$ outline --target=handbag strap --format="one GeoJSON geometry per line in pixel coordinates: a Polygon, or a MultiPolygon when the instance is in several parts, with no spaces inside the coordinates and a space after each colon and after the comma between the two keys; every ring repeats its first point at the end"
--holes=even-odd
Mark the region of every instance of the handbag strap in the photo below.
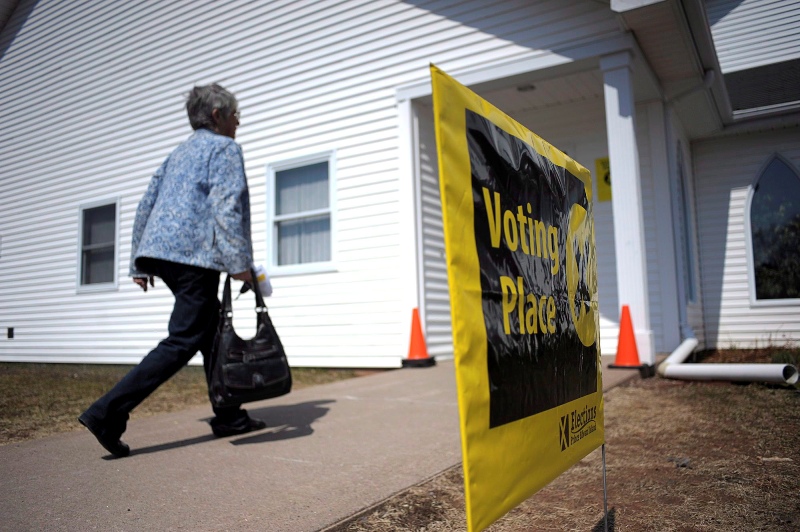
{"type": "MultiPolygon", "coordinates": [[[[255,294],[256,301],[257,327],[266,321],[264,316],[267,314],[267,308],[260,290],[259,284],[256,275],[255,271],[251,268],[251,275],[253,280],[251,284],[252,289],[255,294]]],[[[224,321],[232,323],[233,316],[231,286],[231,275],[227,274],[223,291],[223,298],[221,308],[222,317],[224,321]]]]}

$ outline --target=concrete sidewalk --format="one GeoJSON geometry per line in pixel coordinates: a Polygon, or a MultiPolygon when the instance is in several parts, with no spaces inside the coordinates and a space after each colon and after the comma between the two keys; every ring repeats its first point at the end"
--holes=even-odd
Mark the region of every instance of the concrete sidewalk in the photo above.
{"type": "MultiPolygon", "coordinates": [[[[0,447],[0,531],[51,530],[145,530],[318,531],[461,462],[461,450],[453,362],[445,361],[432,368],[399,370],[299,390],[280,398],[249,405],[250,414],[265,420],[270,429],[227,439],[214,439],[206,422],[211,408],[203,407],[131,421],[123,439],[132,447],[131,457],[112,460],[86,429],[53,437],[0,447]]],[[[604,369],[604,390],[637,375],[637,371],[604,369]]]]}

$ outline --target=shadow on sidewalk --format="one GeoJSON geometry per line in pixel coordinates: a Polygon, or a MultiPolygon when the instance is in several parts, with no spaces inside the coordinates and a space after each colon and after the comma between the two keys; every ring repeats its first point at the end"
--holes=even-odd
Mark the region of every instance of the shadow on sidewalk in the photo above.
{"type": "MultiPolygon", "coordinates": [[[[197,437],[147,447],[136,449],[131,449],[130,456],[133,456],[158,452],[184,447],[209,441],[216,439],[214,435],[209,433],[209,434],[197,437]]],[[[103,458],[114,459],[112,455],[103,458]]]]}
{"type": "MultiPolygon", "coordinates": [[[[268,429],[230,442],[234,445],[239,445],[277,441],[311,435],[313,431],[311,424],[328,413],[329,408],[322,406],[336,401],[333,400],[317,400],[293,405],[270,406],[248,411],[252,416],[263,420],[267,423],[268,429]]],[[[205,435],[131,450],[130,456],[140,455],[170,450],[211,441],[217,439],[212,433],[205,435]]],[[[113,459],[113,456],[109,455],[104,459],[113,459]]],[[[201,421],[209,421],[209,417],[201,421]]]]}
{"type": "Polygon", "coordinates": [[[268,428],[260,432],[231,441],[232,445],[257,444],[308,436],[314,432],[311,426],[313,422],[327,414],[330,409],[324,406],[336,401],[332,400],[318,400],[292,405],[271,406],[249,411],[252,416],[263,420],[267,423],[268,428]]]}

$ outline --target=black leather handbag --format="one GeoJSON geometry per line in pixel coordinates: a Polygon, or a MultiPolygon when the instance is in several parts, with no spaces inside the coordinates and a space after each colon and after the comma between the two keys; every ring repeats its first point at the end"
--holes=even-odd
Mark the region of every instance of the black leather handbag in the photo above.
{"type": "Polygon", "coordinates": [[[212,404],[216,407],[228,406],[277,397],[289,393],[292,385],[291,371],[281,342],[269,316],[257,282],[251,283],[256,300],[256,311],[257,325],[256,334],[252,339],[244,340],[237,335],[233,327],[233,315],[231,293],[231,278],[229,274],[225,282],[218,329],[212,354],[209,383],[209,393],[212,404]]]}

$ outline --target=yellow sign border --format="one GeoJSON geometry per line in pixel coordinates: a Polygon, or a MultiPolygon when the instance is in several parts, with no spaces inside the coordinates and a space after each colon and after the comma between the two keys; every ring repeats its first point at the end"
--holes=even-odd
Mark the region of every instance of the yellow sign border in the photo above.
{"type": "MultiPolygon", "coordinates": [[[[533,147],[536,152],[583,181],[588,201],[592,200],[591,172],[431,64],[435,125],[451,306],[455,362],[462,441],[468,530],[481,530],[544,486],[604,442],[602,382],[599,346],[598,312],[594,313],[597,350],[597,392],[544,412],[489,430],[489,386],[487,368],[487,339],[483,313],[479,263],[476,248],[470,162],[466,138],[465,109],[470,110],[484,117],[503,130],[533,147]],[[559,434],[559,424],[562,417],[587,407],[595,409],[596,430],[562,451],[559,434]]],[[[597,301],[594,293],[592,304],[597,311],[597,301]]]]}

